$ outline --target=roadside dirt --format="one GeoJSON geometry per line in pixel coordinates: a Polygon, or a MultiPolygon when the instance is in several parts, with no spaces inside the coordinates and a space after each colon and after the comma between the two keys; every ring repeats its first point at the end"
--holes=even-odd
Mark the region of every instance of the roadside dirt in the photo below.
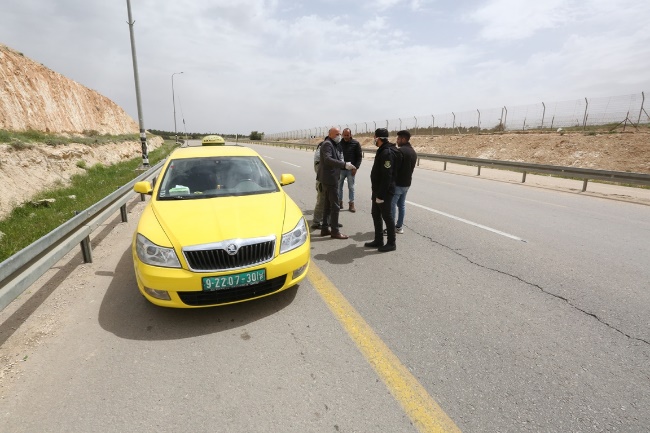
{"type": "MultiPolygon", "coordinates": [[[[80,174],[85,171],[81,166],[91,167],[96,164],[109,165],[141,156],[141,145],[139,141],[108,144],[94,147],[83,144],[73,144],[57,146],[51,146],[43,144],[36,144],[26,149],[16,149],[6,144],[0,145],[0,185],[3,185],[3,192],[0,196],[0,219],[6,217],[13,208],[28,201],[35,195],[44,190],[58,186],[68,185],[73,175],[80,174]]],[[[149,151],[156,149],[162,144],[162,140],[159,136],[148,140],[149,151]]]]}
{"type": "MultiPolygon", "coordinates": [[[[412,136],[411,143],[418,153],[426,153],[510,161],[626,172],[650,173],[650,131],[587,135],[580,133],[548,133],[544,134],[518,133],[478,135],[412,136]]],[[[364,148],[372,149],[371,138],[357,138],[364,148]]],[[[394,142],[394,136],[389,139],[394,142]]]]}

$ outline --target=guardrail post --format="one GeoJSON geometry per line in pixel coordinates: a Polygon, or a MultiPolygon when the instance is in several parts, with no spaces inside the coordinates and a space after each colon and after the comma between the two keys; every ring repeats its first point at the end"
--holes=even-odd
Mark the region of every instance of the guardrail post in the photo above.
{"type": "Polygon", "coordinates": [[[522,177],[521,183],[525,183],[527,173],[524,170],[522,177]]]}
{"type": "MultiPolygon", "coordinates": [[[[92,253],[90,241],[90,237],[88,236],[82,240],[80,244],[82,255],[85,264],[86,263],[92,263],[92,253]]],[[[74,214],[77,215],[81,213],[80,211],[74,211],[74,214]]]]}
{"type": "Polygon", "coordinates": [[[82,240],[80,244],[84,261],[84,263],[91,263],[93,262],[92,257],[92,251],[90,243],[90,237],[88,236],[82,240]]]}
{"type": "Polygon", "coordinates": [[[443,171],[446,171],[447,166],[447,162],[445,161],[444,160],[443,167],[443,171]]]}
{"type": "Polygon", "coordinates": [[[122,222],[128,222],[128,220],[126,204],[125,204],[120,207],[120,211],[121,217],[122,222]]]}
{"type": "Polygon", "coordinates": [[[477,172],[477,176],[480,176],[481,170],[481,166],[479,165],[476,167],[478,168],[477,172]]]}
{"type": "Polygon", "coordinates": [[[146,200],[145,195],[146,194],[140,194],[141,201],[144,202],[146,200]]]}
{"type": "Polygon", "coordinates": [[[583,181],[582,193],[583,192],[585,192],[587,188],[588,181],[589,180],[585,178],[583,181]]]}

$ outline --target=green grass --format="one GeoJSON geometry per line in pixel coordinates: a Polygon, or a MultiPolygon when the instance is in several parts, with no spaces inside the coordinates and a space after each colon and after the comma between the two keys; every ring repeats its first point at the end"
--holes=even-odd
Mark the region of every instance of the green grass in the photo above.
{"type": "Polygon", "coordinates": [[[74,143],[85,144],[90,146],[94,146],[111,143],[117,143],[127,141],[140,141],[139,134],[128,134],[116,135],[100,134],[96,131],[92,130],[86,130],[80,135],[69,137],[56,134],[33,130],[21,131],[12,131],[0,130],[0,143],[7,143],[17,149],[31,146],[36,143],[44,143],[51,146],[57,146],[74,143]]]}
{"type": "MultiPolygon", "coordinates": [[[[87,171],[83,174],[73,176],[69,186],[60,185],[41,192],[28,202],[14,209],[4,220],[0,221],[0,231],[4,234],[0,240],[0,262],[1,262],[56,228],[74,216],[75,211],[81,211],[91,206],[110,194],[120,187],[128,183],[142,173],[136,170],[141,165],[142,159],[138,158],[108,166],[98,164],[92,167],[84,167],[87,171]],[[56,199],[48,206],[35,206],[31,203],[45,199],[56,199]]],[[[149,153],[149,162],[152,167],[167,156],[176,146],[173,141],[165,141],[161,147],[149,153]]]]}

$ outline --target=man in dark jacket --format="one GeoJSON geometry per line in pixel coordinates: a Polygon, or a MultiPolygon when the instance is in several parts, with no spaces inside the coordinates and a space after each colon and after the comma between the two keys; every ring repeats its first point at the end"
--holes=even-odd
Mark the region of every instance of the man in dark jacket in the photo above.
{"type": "Polygon", "coordinates": [[[395,236],[395,224],[391,212],[392,198],[395,190],[394,175],[394,158],[393,154],[389,148],[393,145],[388,140],[388,130],[384,128],[380,128],[375,131],[374,138],[376,147],[378,147],[371,172],[372,205],[371,210],[374,226],[374,241],[365,243],[363,246],[377,248],[381,252],[393,251],[396,250],[395,236]],[[384,246],[383,237],[383,230],[382,219],[385,224],[387,231],[387,242],[384,246]]]}
{"type": "Polygon", "coordinates": [[[321,229],[321,236],[330,236],[335,239],[347,239],[348,237],[340,232],[338,222],[340,209],[339,205],[338,186],[338,181],[340,177],[340,169],[346,169],[351,170],[357,168],[349,162],[344,162],[342,153],[338,145],[341,140],[341,134],[339,128],[331,127],[328,136],[321,144],[319,169],[317,179],[322,183],[325,200],[323,214],[323,219],[321,229]]]}
{"type": "Polygon", "coordinates": [[[393,220],[397,215],[395,230],[399,234],[403,233],[403,225],[405,214],[405,202],[407,193],[412,181],[412,176],[417,160],[417,155],[415,151],[412,147],[409,141],[411,136],[410,132],[406,130],[402,130],[397,133],[397,145],[403,156],[402,165],[407,164],[409,170],[400,170],[395,180],[395,194],[393,195],[391,209],[393,220]]]}
{"type": "Polygon", "coordinates": [[[351,170],[343,169],[341,170],[338,188],[339,200],[339,205],[342,209],[343,203],[343,187],[346,180],[348,185],[349,207],[349,212],[357,212],[354,205],[355,193],[355,179],[356,173],[359,168],[362,161],[362,152],[360,143],[356,140],[352,138],[351,130],[349,128],[345,128],[342,133],[342,140],[340,144],[341,146],[345,162],[349,162],[357,168],[351,170]]]}

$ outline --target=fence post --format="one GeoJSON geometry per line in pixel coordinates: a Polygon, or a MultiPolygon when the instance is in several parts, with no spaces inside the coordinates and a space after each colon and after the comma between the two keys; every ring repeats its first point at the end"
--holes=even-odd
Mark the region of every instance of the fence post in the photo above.
{"type": "Polygon", "coordinates": [[[503,122],[503,129],[505,132],[506,128],[507,114],[507,107],[504,106],[503,108],[505,111],[505,116],[503,122]]]}
{"type": "Polygon", "coordinates": [[[433,138],[434,135],[434,130],[435,118],[432,114],[432,121],[431,134],[433,138]]]}
{"type": "MultiPolygon", "coordinates": [[[[644,101],[645,99],[644,92],[641,92],[642,96],[642,100],[639,114],[636,127],[637,126],[638,128],[638,124],[639,125],[642,112],[644,112],[644,101]]],[[[646,113],[647,115],[647,112],[646,113]]]]}
{"type": "Polygon", "coordinates": [[[588,113],[588,100],[585,96],[586,107],[585,105],[585,111],[583,119],[583,131],[586,130],[586,125],[588,113]]]}
{"type": "Polygon", "coordinates": [[[417,135],[417,118],[418,117],[414,116],[415,122],[415,135],[417,135]]]}
{"type": "Polygon", "coordinates": [[[544,126],[545,110],[546,108],[544,102],[542,102],[543,108],[543,112],[541,125],[541,129],[542,131],[544,126]]]}
{"type": "Polygon", "coordinates": [[[479,109],[477,109],[478,116],[477,127],[478,128],[477,131],[477,135],[480,134],[480,119],[481,115],[479,109]]]}

